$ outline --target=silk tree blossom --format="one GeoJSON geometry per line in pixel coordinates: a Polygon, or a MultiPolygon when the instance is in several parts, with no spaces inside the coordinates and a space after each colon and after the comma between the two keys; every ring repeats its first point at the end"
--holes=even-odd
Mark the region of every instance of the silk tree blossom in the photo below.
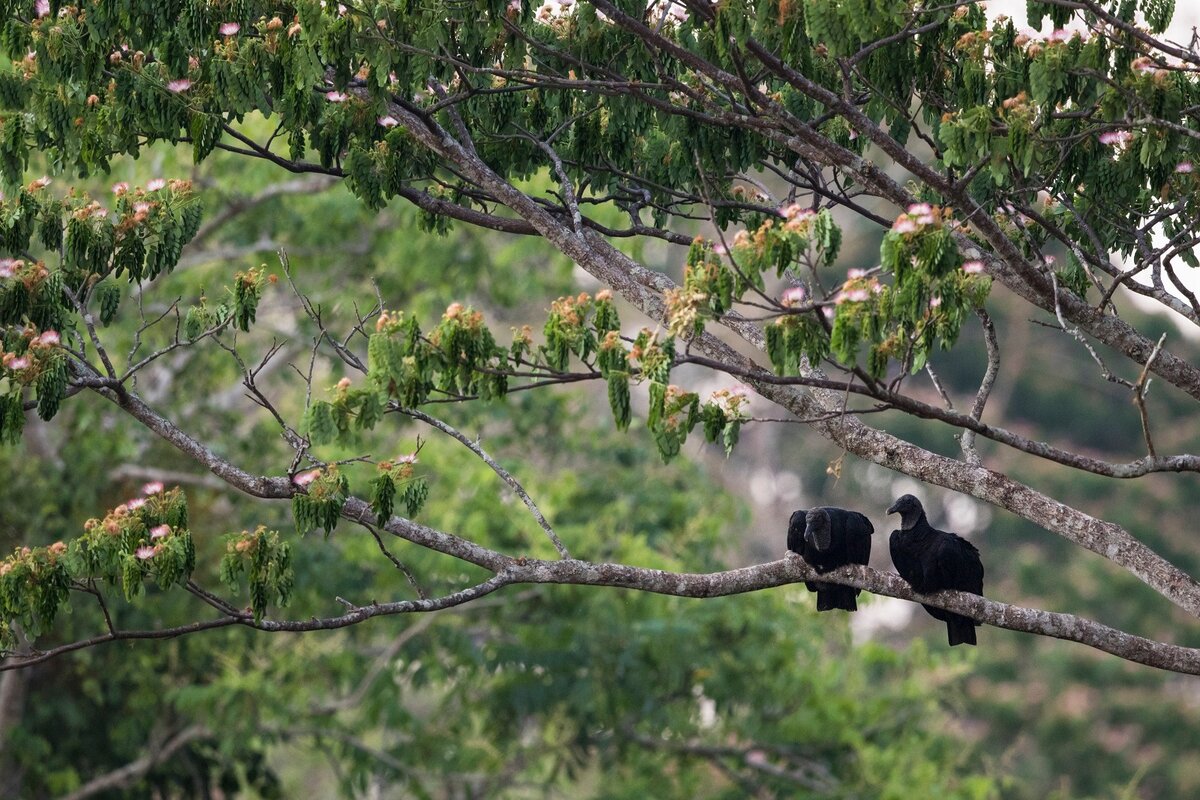
{"type": "Polygon", "coordinates": [[[225,22],[220,25],[219,31],[222,36],[232,36],[236,34],[240,31],[240,24],[236,22],[225,22]]]}
{"type": "Polygon", "coordinates": [[[984,272],[984,263],[980,260],[968,260],[962,264],[963,271],[968,274],[980,274],[984,272]]]}
{"type": "Polygon", "coordinates": [[[3,362],[4,366],[13,371],[18,371],[23,370],[29,367],[31,362],[27,357],[19,356],[9,353],[4,356],[3,362]]]}
{"type": "Polygon", "coordinates": [[[852,268],[848,270],[847,275],[848,280],[854,280],[866,277],[866,270],[858,268],[852,268]]]}
{"type": "Polygon", "coordinates": [[[815,216],[815,212],[811,209],[803,206],[797,203],[793,203],[779,208],[780,213],[786,218],[785,228],[792,231],[803,230],[807,225],[815,216]]]}
{"type": "Polygon", "coordinates": [[[907,214],[916,218],[916,222],[921,225],[927,225],[935,223],[937,220],[933,207],[927,203],[916,203],[910,205],[907,210],[907,214]]]}
{"type": "Polygon", "coordinates": [[[112,193],[117,196],[121,196],[128,192],[129,188],[129,184],[126,182],[118,182],[113,184],[112,189],[112,193]]]}
{"type": "Polygon", "coordinates": [[[414,453],[401,456],[396,459],[396,464],[414,464],[418,463],[418,456],[414,453]]]}
{"type": "Polygon", "coordinates": [[[1061,43],[1069,41],[1075,34],[1063,28],[1060,28],[1053,31],[1048,37],[1047,41],[1053,43],[1061,43]]]}
{"type": "Polygon", "coordinates": [[[1099,139],[1101,144],[1118,146],[1123,147],[1129,144],[1133,138],[1132,132],[1124,130],[1118,131],[1110,131],[1100,134],[1099,139]]]}
{"type": "Polygon", "coordinates": [[[158,552],[158,547],[149,545],[138,547],[134,555],[140,560],[148,560],[154,557],[158,552]]]}
{"type": "Polygon", "coordinates": [[[14,259],[2,259],[0,262],[0,279],[4,279],[11,278],[14,273],[14,269],[19,262],[14,259]]]}
{"type": "Polygon", "coordinates": [[[37,191],[50,185],[53,181],[47,176],[43,176],[40,178],[36,179],[29,184],[28,189],[31,193],[37,191]]]}
{"type": "Polygon", "coordinates": [[[891,229],[899,234],[909,234],[917,232],[920,229],[918,223],[906,214],[898,216],[891,229]]]}
{"type": "Polygon", "coordinates": [[[135,511],[143,507],[146,503],[146,499],[138,497],[140,498],[135,498],[128,501],[124,504],[128,511],[135,511]]]}
{"type": "Polygon", "coordinates": [[[939,308],[942,303],[942,298],[939,296],[933,296],[929,302],[929,308],[934,309],[939,308]]]}
{"type": "Polygon", "coordinates": [[[1133,61],[1130,66],[1136,71],[1146,73],[1151,73],[1157,71],[1158,66],[1149,56],[1141,56],[1133,61]]]}
{"type": "Polygon", "coordinates": [[[191,88],[191,81],[186,78],[171,80],[167,84],[168,91],[178,94],[186,91],[191,88]]]}
{"type": "Polygon", "coordinates": [[[163,189],[166,185],[166,181],[161,178],[156,178],[148,182],[146,186],[147,191],[157,191],[163,189]]]}
{"type": "Polygon", "coordinates": [[[800,215],[806,211],[805,207],[797,203],[794,203],[784,206],[779,209],[780,214],[789,220],[790,220],[800,215]]]}
{"type": "Polygon", "coordinates": [[[152,481],[144,484],[141,488],[143,495],[150,496],[164,492],[164,484],[160,481],[152,481]]]}
{"type": "Polygon", "coordinates": [[[784,306],[790,308],[800,305],[803,303],[807,295],[806,289],[802,286],[795,286],[787,288],[782,294],[780,302],[784,306]]]}
{"type": "Polygon", "coordinates": [[[46,330],[33,340],[32,344],[43,347],[49,347],[58,346],[61,342],[61,337],[58,331],[52,330],[46,330]]]}
{"type": "Polygon", "coordinates": [[[1188,161],[1183,161],[1176,164],[1174,171],[1177,173],[1189,173],[1193,172],[1194,166],[1192,162],[1188,161]]]}
{"type": "Polygon", "coordinates": [[[161,524],[149,530],[151,540],[153,540],[167,537],[171,534],[172,530],[170,526],[166,524],[161,524]]]}
{"type": "Polygon", "coordinates": [[[325,94],[326,101],[338,103],[345,102],[349,96],[343,92],[335,91],[330,91],[325,94]]]}
{"type": "Polygon", "coordinates": [[[36,16],[40,19],[46,17],[50,12],[49,0],[36,0],[35,9],[36,16]]]}
{"type": "Polygon", "coordinates": [[[319,469],[315,469],[298,474],[293,477],[293,483],[299,486],[306,486],[310,484],[319,477],[321,470],[319,469]]]}
{"type": "Polygon", "coordinates": [[[378,122],[380,126],[387,128],[391,128],[400,124],[398,119],[390,115],[379,117],[378,122]]]}
{"type": "Polygon", "coordinates": [[[870,295],[869,289],[862,287],[858,287],[845,292],[841,297],[851,302],[864,302],[869,299],[870,295]]]}

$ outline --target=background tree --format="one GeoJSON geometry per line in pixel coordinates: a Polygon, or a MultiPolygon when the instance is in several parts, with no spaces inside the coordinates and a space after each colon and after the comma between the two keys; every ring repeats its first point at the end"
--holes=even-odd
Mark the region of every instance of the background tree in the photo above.
{"type": "MultiPolygon", "coordinates": [[[[1187,572],[1187,556],[1129,522],[1105,521],[1059,491],[1065,473],[1155,482],[1154,473],[1195,471],[1188,432],[1152,425],[1151,410],[1187,408],[1198,387],[1187,352],[1118,304],[1138,294],[1194,323],[1198,309],[1180,275],[1192,252],[1193,51],[1154,38],[1170,19],[1170,4],[1031,3],[1031,11],[1080,29],[1032,39],[1006,21],[988,22],[976,5],[860,8],[838,3],[616,6],[600,0],[576,9],[511,5],[215,7],[197,3],[154,7],[10,5],[3,40],[18,63],[3,80],[4,247],[5,401],[3,437],[21,439],[26,409],[48,419],[74,404],[108,400],[190,461],[249,496],[290,500],[299,528],[332,530],[340,515],[368,530],[380,556],[412,579],[413,598],[375,604],[353,595],[338,614],[276,611],[298,584],[296,544],[261,504],[228,543],[221,571],[238,595],[216,593],[192,571],[211,541],[169,485],[139,504],[120,503],[68,543],[14,553],[0,578],[13,669],[100,641],[238,627],[278,631],[344,627],[381,615],[467,605],[513,583],[579,583],[706,597],[774,586],[811,576],[795,559],[721,573],[668,576],[605,537],[572,537],[463,428],[445,420],[442,403],[513,398],[501,429],[537,441],[525,398],[552,384],[604,381],[617,428],[629,425],[635,406],[661,456],[673,458],[695,427],[732,450],[749,413],[737,392],[702,400],[690,389],[708,369],[736,377],[856,457],[993,504],[1093,551],[1176,607],[1171,624],[1145,632],[1167,641],[1200,609],[1200,588],[1187,572]],[[237,273],[227,295],[147,310],[141,288],[168,283],[187,243],[206,237],[196,182],[156,180],[116,189],[112,207],[24,175],[32,152],[46,152],[54,169],[86,174],[160,139],[188,142],[197,162],[219,149],[299,173],[339,177],[371,209],[398,195],[420,207],[426,227],[444,230],[448,220],[544,239],[607,288],[553,302],[538,338],[517,329],[509,344],[461,297],[440,316],[418,306],[401,315],[384,279],[338,309],[315,305],[295,248],[285,278],[315,336],[295,375],[281,368],[280,344],[249,336],[269,275],[256,267],[237,273]],[[1002,373],[998,345],[1033,312],[1073,346],[1065,354],[1123,389],[1120,407],[1141,435],[1116,451],[1059,426],[1042,442],[1019,427],[981,422],[993,389],[1017,394],[1026,371],[1002,373]],[[495,512],[452,515],[442,531],[413,521],[430,491],[429,455],[414,464],[415,438],[396,457],[392,420],[408,417],[449,435],[495,470],[533,511],[542,539],[494,529],[495,512]],[[106,592],[136,598],[146,580],[181,586],[213,609],[143,631],[114,625],[96,637],[33,649],[73,590],[100,612],[106,592]],[[245,432],[271,425],[281,437],[226,440],[220,418],[183,425],[189,410],[147,376],[200,371],[197,393],[216,391],[227,358],[263,413],[234,421],[245,432]],[[954,343],[973,313],[983,328],[979,391],[939,380],[929,358],[954,343]],[[840,229],[854,215],[873,225],[880,266],[847,268],[840,229]],[[389,555],[393,537],[467,563],[444,572],[389,555]],[[682,283],[639,263],[663,243],[688,246],[682,283]],[[988,312],[1011,294],[1026,304],[1000,332],[988,312]],[[758,363],[729,344],[736,336],[763,350],[758,363]],[[937,453],[959,429],[961,459],[937,453]],[[1146,396],[1152,377],[1172,386],[1170,397],[1146,396]],[[889,434],[859,419],[886,412],[889,434]],[[639,331],[638,311],[660,326],[639,331]],[[936,395],[911,377],[926,371],[936,395]],[[975,399],[957,412],[951,394],[975,399]],[[124,315],[130,327],[102,329],[124,315]]],[[[1001,627],[1077,640],[1130,660],[1186,673],[1200,669],[1197,651],[1074,617],[953,594],[923,599],[1001,627]]],[[[894,576],[849,568],[837,579],[884,595],[913,596],[894,576]]],[[[511,291],[490,275],[481,290],[511,291]]]]}

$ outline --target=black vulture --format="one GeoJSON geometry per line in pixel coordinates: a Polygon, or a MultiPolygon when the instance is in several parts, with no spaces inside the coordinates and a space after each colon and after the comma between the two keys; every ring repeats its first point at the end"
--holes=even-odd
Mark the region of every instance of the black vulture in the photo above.
{"type": "MultiPolygon", "coordinates": [[[[798,553],[820,574],[847,564],[865,564],[869,562],[873,526],[867,518],[860,513],[833,507],[820,507],[809,510],[798,510],[791,515],[788,528],[787,546],[790,551],[798,553]]],[[[817,611],[837,609],[857,611],[856,599],[860,589],[826,582],[808,581],[806,587],[817,594],[817,611]]]]}
{"type": "MultiPolygon", "coordinates": [[[[978,550],[967,540],[953,533],[935,529],[928,522],[920,501],[912,495],[904,495],[886,510],[888,514],[897,513],[901,514],[901,528],[892,532],[889,541],[892,560],[899,574],[921,595],[946,590],[957,590],[982,595],[984,571],[978,550]]],[[[935,618],[946,622],[949,645],[976,644],[975,621],[968,617],[924,604],[925,609],[935,618]]]]}

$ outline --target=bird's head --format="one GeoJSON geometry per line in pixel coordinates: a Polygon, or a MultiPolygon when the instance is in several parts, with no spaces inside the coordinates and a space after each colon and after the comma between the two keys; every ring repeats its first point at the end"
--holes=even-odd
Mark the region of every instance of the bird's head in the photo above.
{"type": "Polygon", "coordinates": [[[831,528],[829,514],[823,508],[815,508],[808,511],[805,518],[805,538],[817,551],[824,551],[829,548],[831,541],[831,528]]]}
{"type": "Polygon", "coordinates": [[[887,510],[887,514],[899,513],[901,517],[901,527],[906,530],[910,529],[916,525],[925,514],[922,504],[916,497],[910,494],[905,494],[896,500],[887,510]]]}

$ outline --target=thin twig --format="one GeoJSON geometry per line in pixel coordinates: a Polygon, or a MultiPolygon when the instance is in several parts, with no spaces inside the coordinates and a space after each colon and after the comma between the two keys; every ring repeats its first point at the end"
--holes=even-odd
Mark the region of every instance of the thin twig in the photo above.
{"type": "MultiPolygon", "coordinates": [[[[998,374],[1000,355],[995,327],[986,310],[981,307],[976,309],[976,314],[980,319],[982,324],[987,354],[987,366],[969,416],[976,421],[980,421],[998,374]]],[[[959,441],[967,463],[977,467],[982,463],[975,445],[976,433],[971,430],[965,430],[959,441]]]]}
{"type": "Polygon", "coordinates": [[[492,469],[522,500],[539,526],[543,529],[562,559],[571,558],[568,550],[551,527],[536,504],[518,481],[506,470],[482,449],[480,445],[443,421],[415,409],[399,408],[398,412],[421,421],[439,430],[455,439],[472,451],[492,469]]]}
{"type": "Polygon", "coordinates": [[[1166,333],[1164,332],[1157,342],[1133,387],[1133,400],[1138,409],[1141,420],[1141,424],[1149,455],[1153,458],[1157,456],[1152,440],[1149,423],[1148,414],[1145,403],[1145,395],[1149,388],[1151,381],[1149,374],[1152,363],[1159,353],[1165,341],[1166,333]]]}

